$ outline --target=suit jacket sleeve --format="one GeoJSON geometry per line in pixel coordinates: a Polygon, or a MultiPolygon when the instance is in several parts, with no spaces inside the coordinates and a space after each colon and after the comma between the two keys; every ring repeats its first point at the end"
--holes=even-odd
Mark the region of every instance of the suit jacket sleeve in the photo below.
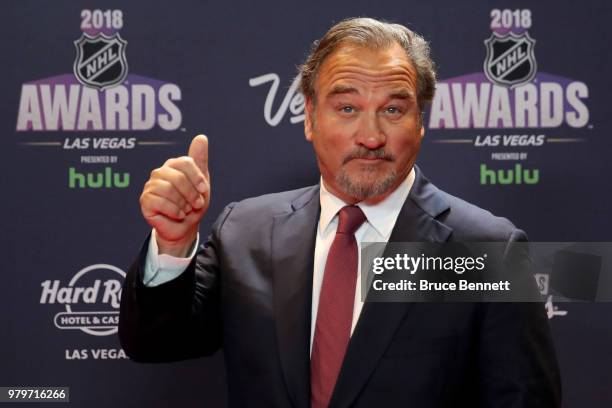
{"type": "MultiPolygon", "coordinates": [[[[483,407],[561,407],[561,381],[548,320],[542,302],[498,302],[482,304],[481,312],[482,316],[479,342],[479,368],[482,394],[480,399],[483,407]]],[[[519,230],[515,230],[511,235],[506,254],[515,241],[526,241],[526,235],[519,230]]],[[[528,254],[519,254],[517,258],[528,257],[528,254]]],[[[521,251],[528,247],[520,245],[521,251]]]]}
{"type": "Polygon", "coordinates": [[[126,353],[132,360],[142,362],[168,362],[209,355],[214,353],[222,345],[222,332],[220,302],[220,268],[217,255],[220,247],[220,232],[224,223],[232,208],[230,204],[222,213],[213,226],[211,235],[198,251],[186,270],[176,278],[159,286],[148,287],[143,284],[143,274],[148,244],[148,239],[144,244],[138,258],[129,269],[123,286],[120,311],[119,336],[121,344],[126,353]]]}

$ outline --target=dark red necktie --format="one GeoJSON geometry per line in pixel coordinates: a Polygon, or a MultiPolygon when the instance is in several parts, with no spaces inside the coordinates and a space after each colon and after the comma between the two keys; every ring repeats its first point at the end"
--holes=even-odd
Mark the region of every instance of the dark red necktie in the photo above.
{"type": "Polygon", "coordinates": [[[339,222],[336,234],[327,257],[321,289],[317,314],[315,331],[311,355],[311,408],[324,408],[329,405],[330,399],[339,374],[349,341],[352,323],[358,261],[358,249],[354,234],[367,218],[358,206],[344,206],[339,213],[339,222]]]}

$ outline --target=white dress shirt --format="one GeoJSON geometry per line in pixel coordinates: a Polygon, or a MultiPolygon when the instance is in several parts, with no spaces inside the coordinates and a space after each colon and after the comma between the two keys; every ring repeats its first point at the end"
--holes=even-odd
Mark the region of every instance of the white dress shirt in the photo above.
{"type": "MultiPolygon", "coordinates": [[[[367,219],[357,230],[354,234],[358,245],[359,260],[361,256],[361,242],[388,242],[397,218],[413,184],[415,176],[414,169],[412,169],[405,181],[384,200],[374,205],[362,203],[355,204],[360,207],[367,219]]],[[[314,335],[321,288],[327,256],[336,234],[338,223],[338,211],[347,204],[327,190],[321,180],[320,197],[321,212],[317,232],[315,248],[313,282],[312,304],[311,347],[314,335]]],[[[364,303],[361,296],[361,273],[360,262],[358,262],[358,272],[355,293],[351,335],[357,323],[364,303]]]]}
{"type": "MultiPolygon", "coordinates": [[[[311,348],[314,334],[321,288],[327,256],[335,236],[338,224],[338,212],[346,203],[328,191],[321,179],[320,188],[320,201],[321,211],[318,226],[315,246],[312,297],[311,332],[311,348]]],[[[357,204],[364,213],[367,219],[354,234],[358,244],[359,256],[361,251],[360,242],[388,242],[399,213],[412,187],[415,177],[414,167],[402,184],[382,201],[374,205],[362,203],[357,204]]],[[[179,258],[164,254],[159,254],[154,229],[149,244],[145,266],[143,281],[146,286],[157,286],[178,277],[187,267],[197,250],[199,243],[199,236],[189,256],[185,258],[179,258]]],[[[360,287],[361,270],[359,265],[355,294],[351,335],[356,325],[363,305],[360,287]]]]}

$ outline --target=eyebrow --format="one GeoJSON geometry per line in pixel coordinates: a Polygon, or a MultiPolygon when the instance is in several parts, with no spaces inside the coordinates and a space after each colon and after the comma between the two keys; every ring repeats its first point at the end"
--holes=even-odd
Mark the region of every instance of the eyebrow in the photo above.
{"type": "Polygon", "coordinates": [[[328,94],[327,97],[330,98],[337,95],[348,94],[359,94],[359,91],[354,87],[346,85],[335,85],[328,94]]]}
{"type": "Polygon", "coordinates": [[[404,89],[399,89],[401,90],[394,91],[388,96],[392,99],[414,99],[414,97],[413,93],[409,91],[404,89]]]}
{"type": "MultiPolygon", "coordinates": [[[[360,94],[356,87],[345,85],[335,85],[328,94],[326,98],[331,98],[337,95],[350,94],[360,94]]],[[[399,89],[392,92],[389,96],[390,99],[396,99],[405,100],[414,99],[414,95],[411,91],[404,89],[399,89]]]]}

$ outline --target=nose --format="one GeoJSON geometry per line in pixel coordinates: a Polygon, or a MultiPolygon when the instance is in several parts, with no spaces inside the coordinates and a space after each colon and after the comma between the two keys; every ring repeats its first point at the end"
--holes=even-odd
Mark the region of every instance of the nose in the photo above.
{"type": "Polygon", "coordinates": [[[375,150],[385,145],[386,141],[386,136],[380,125],[380,119],[374,111],[372,113],[361,115],[361,122],[356,137],[355,142],[360,145],[370,150],[375,150]]]}

